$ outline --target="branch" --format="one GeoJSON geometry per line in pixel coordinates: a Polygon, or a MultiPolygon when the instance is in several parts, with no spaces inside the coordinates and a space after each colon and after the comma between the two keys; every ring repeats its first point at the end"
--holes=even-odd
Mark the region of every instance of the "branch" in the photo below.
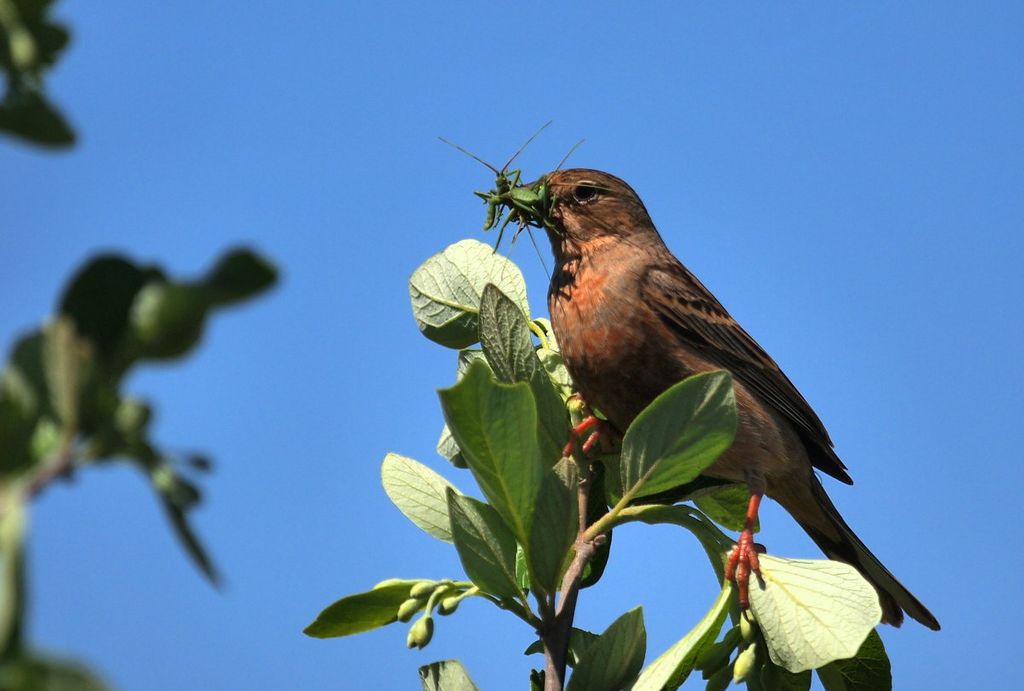
{"type": "Polygon", "coordinates": [[[563,578],[560,590],[562,594],[553,619],[545,622],[544,630],[540,632],[544,647],[546,665],[545,670],[545,691],[563,691],[569,645],[577,600],[584,570],[600,545],[607,539],[603,534],[586,539],[588,500],[590,485],[590,474],[589,465],[577,459],[579,474],[578,490],[579,530],[575,546],[575,555],[563,578]]]}

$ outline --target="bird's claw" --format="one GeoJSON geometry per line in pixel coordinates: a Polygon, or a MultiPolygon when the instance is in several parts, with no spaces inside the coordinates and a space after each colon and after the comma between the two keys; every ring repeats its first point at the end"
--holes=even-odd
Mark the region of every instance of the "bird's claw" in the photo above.
{"type": "Polygon", "coordinates": [[[583,453],[586,454],[594,447],[606,432],[607,423],[591,413],[571,430],[569,438],[563,450],[563,457],[571,457],[574,448],[577,441],[590,431],[589,435],[585,439],[581,448],[583,453]]]}
{"type": "Polygon", "coordinates": [[[741,611],[749,610],[749,586],[750,574],[754,572],[760,580],[761,576],[758,555],[766,551],[762,545],[754,542],[752,529],[748,528],[742,531],[736,545],[728,557],[725,570],[725,578],[736,583],[738,591],[738,598],[741,611]]]}

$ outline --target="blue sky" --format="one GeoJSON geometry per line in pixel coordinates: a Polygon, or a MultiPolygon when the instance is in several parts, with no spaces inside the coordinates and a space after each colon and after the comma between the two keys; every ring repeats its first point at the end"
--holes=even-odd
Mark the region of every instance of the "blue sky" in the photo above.
{"type": "MultiPolygon", "coordinates": [[[[572,164],[605,169],[629,181],[643,198],[668,244],[779,362],[823,418],[857,484],[851,489],[826,480],[833,499],[864,540],[943,622],[939,635],[913,623],[883,630],[898,689],[1001,688],[1018,656],[1015,592],[1021,465],[1014,434],[1024,402],[1020,357],[1024,200],[1024,11],[1018,3],[905,2],[826,6],[822,3],[654,3],[642,10],[608,3],[523,4],[110,2],[58,4],[74,39],[48,86],[81,135],[72,152],[54,155],[0,139],[0,332],[5,344],[49,314],[63,279],[92,252],[113,249],[162,263],[178,274],[198,274],[228,245],[249,243],[278,261],[284,278],[273,295],[216,319],[200,351],[185,364],[139,371],[128,387],[159,402],[156,436],[167,447],[205,450],[219,462],[196,523],[227,579],[222,592],[211,589],[183,557],[142,477],[126,466],[93,470],[44,494],[32,511],[30,636],[39,646],[86,659],[122,689],[416,689],[416,666],[457,655],[484,689],[523,688],[531,660],[519,654],[532,640],[525,626],[480,602],[443,621],[427,651],[406,651],[404,627],[329,642],[305,638],[300,630],[332,600],[394,575],[443,577],[461,573],[453,550],[420,532],[391,507],[379,484],[379,463],[388,449],[419,458],[466,489],[471,481],[433,453],[441,419],[434,390],[453,381],[454,355],[417,334],[405,285],[415,266],[451,242],[482,235],[483,208],[470,193],[491,183],[487,170],[435,140],[442,134],[499,164],[542,122],[556,121],[520,159],[527,176],[547,171],[582,136],[572,164]]],[[[578,624],[598,631],[637,603],[645,605],[651,655],[674,643],[707,608],[716,589],[696,542],[677,530],[633,528],[617,534],[611,566],[602,584],[582,597],[578,624]]],[[[773,554],[816,557],[819,553],[783,511],[770,503],[764,510],[762,539],[773,554]]],[[[511,254],[526,270],[534,313],[544,315],[545,272],[525,239],[511,254]]]]}

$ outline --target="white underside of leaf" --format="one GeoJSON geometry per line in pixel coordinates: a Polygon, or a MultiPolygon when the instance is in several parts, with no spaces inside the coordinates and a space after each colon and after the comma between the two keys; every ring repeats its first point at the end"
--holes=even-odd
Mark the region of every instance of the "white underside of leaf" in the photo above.
{"type": "Polygon", "coordinates": [[[827,560],[792,560],[761,555],[760,563],[763,586],[754,575],[751,579],[749,596],[752,610],[765,638],[772,662],[794,673],[819,667],[835,660],[853,657],[869,633],[881,620],[881,609],[875,589],[856,569],[845,563],[827,560]]]}

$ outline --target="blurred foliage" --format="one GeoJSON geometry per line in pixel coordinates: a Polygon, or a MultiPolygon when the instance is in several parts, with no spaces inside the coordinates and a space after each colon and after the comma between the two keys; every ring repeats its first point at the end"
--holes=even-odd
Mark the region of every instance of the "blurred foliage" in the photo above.
{"type": "Polygon", "coordinates": [[[49,102],[44,89],[44,73],[53,66],[70,39],[70,32],[49,17],[54,0],[0,0],[0,67],[6,76],[6,87],[0,103],[0,130],[37,145],[53,147],[68,147],[76,141],[74,131],[57,108],[49,102]]]}
{"type": "Polygon", "coordinates": [[[211,461],[200,455],[176,453],[157,447],[148,434],[154,406],[148,401],[126,395],[121,386],[135,366],[184,358],[199,342],[207,319],[214,311],[262,294],[277,281],[275,266],[250,250],[240,249],[226,253],[200,280],[172,280],[157,266],[137,264],[123,256],[107,255],[91,259],[71,279],[63,292],[54,318],[18,339],[0,376],[0,689],[99,689],[104,685],[74,665],[54,662],[27,650],[22,637],[26,584],[23,555],[27,503],[53,481],[70,478],[85,467],[119,462],[134,465],[145,475],[159,499],[176,534],[190,558],[211,583],[217,583],[219,573],[188,521],[188,514],[201,500],[201,491],[191,476],[209,470],[211,461]]]}

